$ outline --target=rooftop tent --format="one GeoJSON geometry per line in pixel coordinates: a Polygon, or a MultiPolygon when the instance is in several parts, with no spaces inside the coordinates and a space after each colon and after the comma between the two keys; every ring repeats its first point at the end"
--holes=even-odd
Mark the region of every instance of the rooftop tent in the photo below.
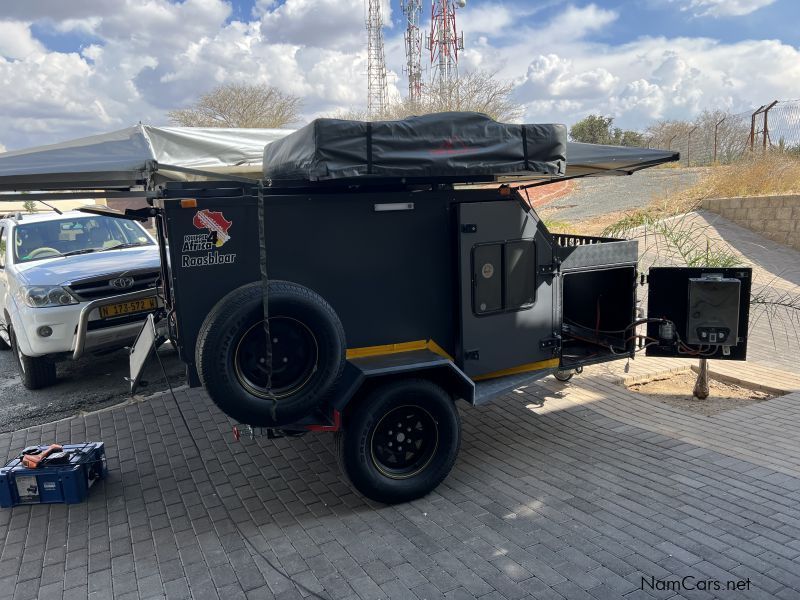
{"type": "Polygon", "coordinates": [[[0,154],[0,190],[15,191],[39,190],[106,189],[125,189],[146,183],[151,176],[157,181],[176,177],[165,172],[168,166],[209,171],[225,174],[244,174],[257,179],[260,175],[262,154],[266,145],[288,134],[292,130],[262,129],[156,127],[140,124],[119,131],[43,146],[0,154]]]}
{"type": "Polygon", "coordinates": [[[264,151],[264,176],[271,180],[300,180],[316,182],[355,178],[443,179],[455,182],[468,181],[487,181],[499,176],[529,177],[534,175],[554,177],[563,175],[566,162],[566,128],[562,125],[540,124],[500,124],[484,114],[469,112],[449,112],[415,116],[400,120],[370,122],[335,119],[318,119],[284,138],[266,147],[264,151]]]}

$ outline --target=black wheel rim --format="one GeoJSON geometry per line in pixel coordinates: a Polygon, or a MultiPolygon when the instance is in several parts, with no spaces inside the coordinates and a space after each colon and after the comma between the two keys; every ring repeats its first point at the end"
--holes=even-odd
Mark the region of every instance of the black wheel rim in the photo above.
{"type": "Polygon", "coordinates": [[[271,317],[269,321],[272,341],[272,368],[271,389],[267,391],[267,373],[265,353],[266,339],[262,321],[250,327],[238,342],[233,359],[236,375],[242,385],[256,396],[267,398],[271,395],[278,399],[291,395],[307,384],[316,369],[318,358],[318,346],[316,338],[308,327],[300,321],[287,317],[271,317]]]}
{"type": "Polygon", "coordinates": [[[375,427],[371,439],[371,452],[373,463],[382,474],[393,479],[403,479],[411,477],[421,472],[427,467],[437,450],[439,438],[438,424],[431,414],[421,406],[408,405],[393,409],[382,418],[375,427]]]}

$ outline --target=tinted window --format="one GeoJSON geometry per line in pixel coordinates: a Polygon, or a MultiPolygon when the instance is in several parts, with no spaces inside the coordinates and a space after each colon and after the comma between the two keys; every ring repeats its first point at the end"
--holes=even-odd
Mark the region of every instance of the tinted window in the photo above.
{"type": "Polygon", "coordinates": [[[112,249],[121,246],[130,246],[149,245],[154,244],[138,223],[130,221],[101,216],[86,216],[41,222],[21,223],[15,228],[14,243],[15,258],[19,263],[66,255],[72,253],[90,250],[99,251],[112,249]]]}

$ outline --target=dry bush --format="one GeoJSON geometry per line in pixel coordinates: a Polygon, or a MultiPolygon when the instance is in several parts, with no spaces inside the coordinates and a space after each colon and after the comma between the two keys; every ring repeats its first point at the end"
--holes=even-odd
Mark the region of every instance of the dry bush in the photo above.
{"type": "Polygon", "coordinates": [[[299,120],[303,101],[299,97],[282,92],[276,87],[264,85],[250,85],[233,83],[216,87],[208,93],[203,95],[190,107],[183,109],[170,111],[168,115],[171,123],[186,127],[260,128],[282,128],[299,120]]]}
{"type": "Polygon", "coordinates": [[[624,213],[618,220],[605,228],[604,235],[622,235],[634,228],[643,226],[651,222],[697,210],[705,199],[714,198],[773,195],[800,192],[800,158],[788,154],[772,153],[765,156],[759,155],[741,160],[735,163],[708,168],[706,174],[698,183],[691,187],[654,200],[645,207],[624,213]]]}
{"type": "Polygon", "coordinates": [[[710,170],[710,174],[694,190],[699,199],[728,197],[769,195],[800,192],[800,158],[792,155],[774,152],[745,159],[729,165],[718,166],[710,170]]]}

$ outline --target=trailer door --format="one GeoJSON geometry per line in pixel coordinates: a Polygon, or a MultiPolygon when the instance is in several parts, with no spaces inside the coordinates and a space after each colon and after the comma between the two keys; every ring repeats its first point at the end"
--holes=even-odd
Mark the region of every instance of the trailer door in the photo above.
{"type": "Polygon", "coordinates": [[[648,271],[647,342],[646,355],[651,356],[692,358],[696,357],[735,360],[746,360],[752,270],[746,267],[724,268],[702,267],[658,267],[648,271]]]}
{"type": "Polygon", "coordinates": [[[459,362],[466,373],[474,379],[485,379],[518,373],[551,369],[558,366],[557,324],[554,315],[554,275],[552,250],[536,215],[527,212],[513,200],[458,204],[458,226],[461,303],[461,337],[459,362]]]}

